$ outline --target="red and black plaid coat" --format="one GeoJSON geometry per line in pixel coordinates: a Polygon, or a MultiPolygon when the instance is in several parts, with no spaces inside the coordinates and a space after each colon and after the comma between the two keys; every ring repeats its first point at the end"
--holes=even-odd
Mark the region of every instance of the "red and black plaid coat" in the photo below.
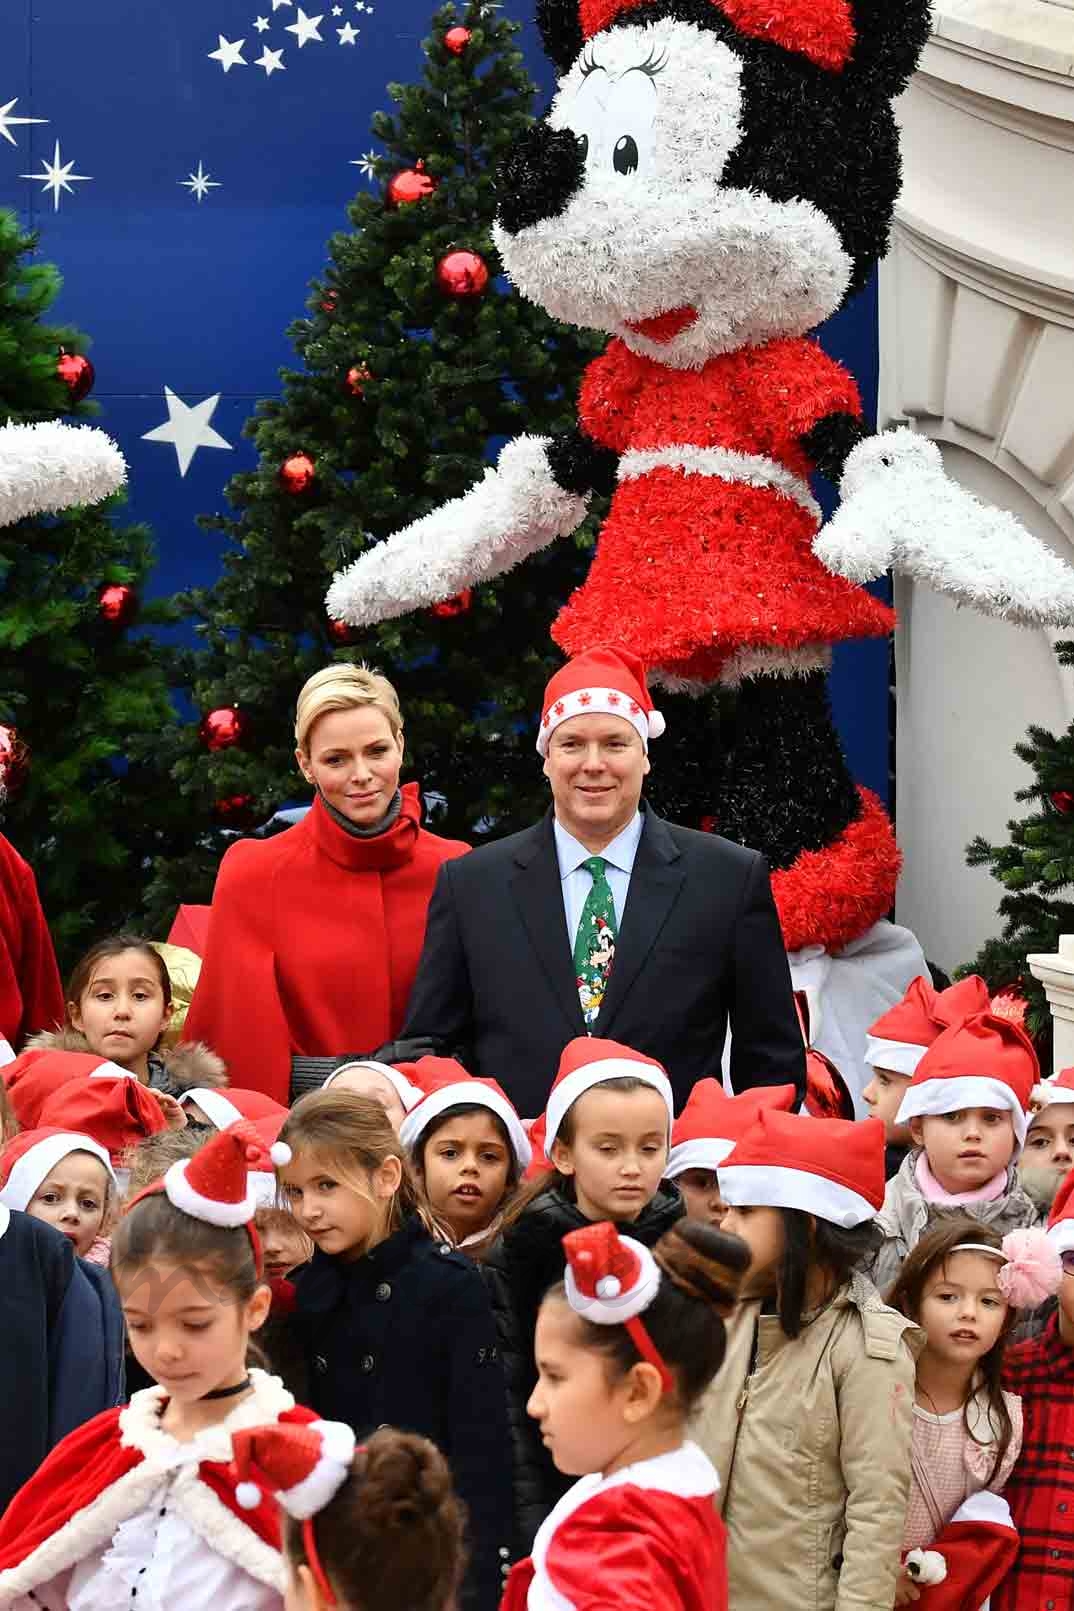
{"type": "Polygon", "coordinates": [[[1051,1316],[1042,1335],[1017,1345],[1006,1354],[1003,1386],[1023,1399],[1024,1433],[1021,1452],[1004,1492],[1022,1541],[1015,1568],[991,1598],[992,1611],[1074,1611],[1074,1349],[1064,1343],[1058,1334],[1058,1315],[1051,1316]]]}

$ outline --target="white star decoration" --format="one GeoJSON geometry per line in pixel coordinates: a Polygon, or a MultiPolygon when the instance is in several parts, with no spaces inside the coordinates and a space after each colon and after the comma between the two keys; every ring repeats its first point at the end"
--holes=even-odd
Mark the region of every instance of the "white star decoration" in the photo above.
{"type": "Polygon", "coordinates": [[[192,195],[200,204],[211,188],[220,188],[220,182],[214,181],[204,172],[200,158],[196,173],[191,173],[186,181],[177,182],[190,190],[192,195]]]}
{"type": "Polygon", "coordinates": [[[164,397],[169,416],[168,421],[143,434],[143,439],[170,444],[175,447],[180,475],[184,477],[198,449],[202,447],[232,450],[232,446],[209,423],[220,398],[218,393],[192,406],[185,404],[169,387],[164,386],[164,397]]]}
{"type": "Polygon", "coordinates": [[[352,24],[347,23],[342,27],[337,30],[340,45],[354,45],[359,36],[360,30],[354,28],[352,24]]]}
{"type": "Polygon", "coordinates": [[[319,30],[319,25],[323,20],[323,14],[313,17],[308,16],[300,5],[297,9],[297,19],[295,24],[287,25],[285,30],[294,33],[300,49],[309,41],[324,42],[319,30]]]}
{"type": "Polygon", "coordinates": [[[209,59],[218,60],[225,74],[235,65],[248,65],[241,53],[245,40],[229,41],[220,33],[218,50],[208,53],[209,59]]]}
{"type": "Polygon", "coordinates": [[[59,210],[60,194],[61,190],[74,194],[72,187],[73,182],[85,182],[93,177],[73,173],[74,161],[62,165],[61,158],[60,143],[58,139],[55,143],[54,158],[51,165],[42,157],[42,172],[37,174],[24,174],[19,176],[25,179],[42,181],[44,191],[51,190],[53,194],[54,212],[59,210]]]}
{"type": "Polygon", "coordinates": [[[263,33],[270,28],[270,24],[269,19],[263,16],[258,16],[253,25],[256,32],[263,33]]]}
{"type": "Polygon", "coordinates": [[[364,177],[371,180],[376,180],[377,174],[375,165],[379,159],[379,154],[371,150],[366,153],[359,159],[352,159],[349,165],[357,166],[364,177]]]}
{"type": "Polygon", "coordinates": [[[10,127],[18,125],[43,124],[49,121],[42,118],[32,118],[11,115],[12,108],[17,104],[17,97],[0,107],[0,135],[13,145],[17,144],[10,131],[10,127]]]}
{"type": "Polygon", "coordinates": [[[254,65],[260,67],[265,71],[266,77],[271,77],[273,72],[286,70],[282,60],[283,50],[272,50],[265,46],[260,57],[256,59],[254,65]]]}
{"type": "Polygon", "coordinates": [[[293,0],[272,0],[272,9],[274,13],[283,6],[293,4],[293,0]]]}

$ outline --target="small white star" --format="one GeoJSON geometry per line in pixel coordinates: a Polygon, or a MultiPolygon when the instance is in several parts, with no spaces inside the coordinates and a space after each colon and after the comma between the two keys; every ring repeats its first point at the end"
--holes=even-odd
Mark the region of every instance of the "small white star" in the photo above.
{"type": "Polygon", "coordinates": [[[300,49],[309,41],[324,42],[319,30],[319,25],[323,20],[323,14],[313,17],[308,16],[300,5],[297,9],[297,19],[295,24],[288,25],[285,30],[294,33],[300,49]]]}
{"type": "Polygon", "coordinates": [[[357,166],[364,177],[374,181],[377,177],[376,163],[379,159],[379,154],[371,150],[366,153],[359,159],[352,159],[349,165],[357,166]]]}
{"type": "Polygon", "coordinates": [[[351,24],[347,23],[342,27],[337,30],[340,45],[354,45],[359,36],[360,30],[355,29],[351,24]]]}
{"type": "Polygon", "coordinates": [[[283,50],[270,50],[267,46],[263,48],[261,56],[255,60],[254,65],[260,67],[265,71],[266,77],[271,77],[273,72],[286,70],[282,60],[283,50]]]}
{"type": "Polygon", "coordinates": [[[235,65],[248,65],[241,53],[245,40],[229,41],[220,33],[218,50],[208,54],[209,59],[218,60],[225,74],[235,65]]]}
{"type": "Polygon", "coordinates": [[[10,127],[17,125],[44,124],[49,120],[38,118],[30,118],[10,115],[12,108],[16,105],[17,97],[0,107],[0,135],[13,145],[17,144],[10,132],[10,127]]]}
{"type": "Polygon", "coordinates": [[[253,26],[258,33],[263,33],[269,30],[270,26],[269,19],[263,16],[258,16],[255,21],[253,26]]]}
{"type": "Polygon", "coordinates": [[[74,166],[73,161],[62,165],[59,139],[55,143],[54,158],[51,165],[42,157],[42,172],[37,174],[24,174],[19,176],[25,179],[42,181],[44,191],[52,190],[55,211],[59,210],[60,194],[61,190],[74,194],[72,187],[72,182],[85,182],[93,177],[71,172],[74,166]]]}
{"type": "Polygon", "coordinates": [[[343,15],[343,8],[339,5],[332,5],[332,16],[337,17],[343,15]]]}
{"type": "Polygon", "coordinates": [[[220,188],[220,182],[214,181],[204,172],[200,158],[196,173],[190,173],[188,180],[177,182],[182,186],[191,190],[192,196],[200,203],[211,188],[220,188]]]}
{"type": "Polygon", "coordinates": [[[169,417],[167,422],[143,434],[144,440],[168,443],[175,447],[180,475],[184,477],[198,449],[204,447],[231,450],[232,445],[209,425],[212,415],[220,399],[220,394],[216,394],[192,406],[187,405],[166,385],[163,390],[169,417]]]}
{"type": "Polygon", "coordinates": [[[272,7],[273,13],[285,5],[292,5],[294,0],[272,0],[272,7]]]}

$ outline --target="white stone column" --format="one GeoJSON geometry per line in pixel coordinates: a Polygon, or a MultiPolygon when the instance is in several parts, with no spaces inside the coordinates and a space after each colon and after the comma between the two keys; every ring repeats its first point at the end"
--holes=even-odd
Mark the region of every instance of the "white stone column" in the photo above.
{"type": "Polygon", "coordinates": [[[1044,986],[1053,1020],[1053,1073],[1074,1065],[1074,935],[1060,936],[1058,954],[1031,954],[1026,958],[1031,972],[1044,986]]]}

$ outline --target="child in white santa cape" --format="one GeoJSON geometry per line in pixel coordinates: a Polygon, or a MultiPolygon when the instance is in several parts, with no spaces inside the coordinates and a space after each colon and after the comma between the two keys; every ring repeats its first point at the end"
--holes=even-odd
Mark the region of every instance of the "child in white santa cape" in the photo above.
{"type": "Polygon", "coordinates": [[[213,1138],[193,1159],[180,1161],[132,1203],[114,1233],[111,1265],[137,1360],[158,1385],[135,1394],[128,1406],[101,1414],[61,1442],[12,1502],[0,1522],[0,1607],[57,1611],[163,1611],[163,1607],[217,1607],[231,1611],[280,1611],[286,1581],[277,1507],[266,1495],[254,1510],[239,1505],[231,1463],[233,1434],[246,1427],[276,1422],[306,1424],[316,1421],[273,1376],[246,1366],[248,1343],[267,1315],[271,1297],[262,1280],[260,1249],[253,1221],[257,1201],[247,1175],[252,1138],[233,1128],[213,1138]]]}
{"type": "Polygon", "coordinates": [[[689,1413],[722,1364],[725,1342],[723,1319],[731,1312],[749,1257],[745,1242],[687,1218],[676,1223],[650,1250],[604,1221],[572,1232],[562,1239],[568,1261],[565,1282],[547,1293],[538,1316],[536,1339],[538,1382],[527,1406],[559,1471],[580,1477],[537,1530],[532,1557],[514,1566],[500,1611],[727,1611],[725,1538],[714,1500],[720,1484],[715,1469],[699,1448],[684,1437],[689,1413]]]}

